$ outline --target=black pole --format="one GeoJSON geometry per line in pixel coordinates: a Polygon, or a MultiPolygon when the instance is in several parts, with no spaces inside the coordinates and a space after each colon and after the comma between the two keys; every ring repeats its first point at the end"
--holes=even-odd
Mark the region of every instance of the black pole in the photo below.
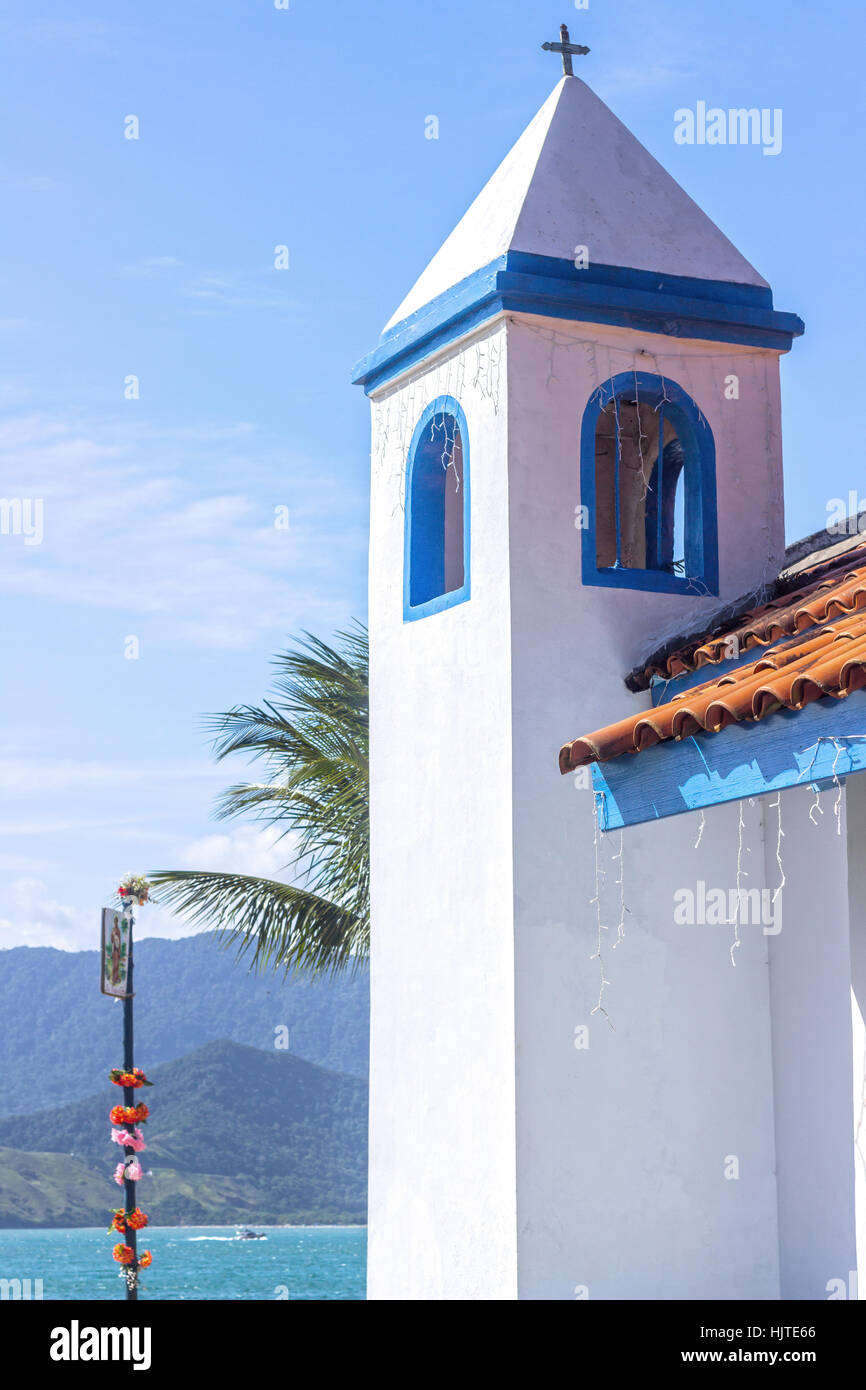
{"type": "MultiPolygon", "coordinates": [[[[129,1073],[134,1070],[133,993],[133,931],[134,919],[130,905],[128,948],[127,992],[123,1005],[123,1036],[124,1070],[129,1073]]],[[[138,1297],[137,1230],[125,1228],[125,1243],[131,1246],[134,1256],[132,1264],[128,1267],[134,1277],[126,1279],[126,1300],[136,1302],[138,1297]]],[[[124,1211],[128,1213],[136,1208],[136,1184],[128,1179],[124,1180],[124,1211]]],[[[135,1088],[124,1087],[124,1105],[130,1107],[135,1105],[135,1088]]],[[[135,1150],[124,1146],[125,1162],[135,1158],[135,1150]]]]}

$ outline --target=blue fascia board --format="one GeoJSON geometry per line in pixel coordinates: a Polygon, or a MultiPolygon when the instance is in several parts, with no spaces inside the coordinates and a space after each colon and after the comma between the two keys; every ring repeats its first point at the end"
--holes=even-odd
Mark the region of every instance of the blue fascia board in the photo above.
{"type": "Polygon", "coordinates": [[[678,741],[668,740],[636,754],[627,754],[592,767],[592,779],[598,805],[600,827],[606,831],[743,799],[773,793],[796,785],[831,784],[866,769],[866,691],[856,691],[842,700],[826,697],[798,711],[782,710],[760,721],[743,721],[716,733],[703,733],[678,741]]]}
{"type": "Polygon", "coordinates": [[[571,261],[510,251],[457,284],[384,333],[377,348],[357,365],[352,379],[369,393],[501,312],[521,312],[576,321],[635,328],[672,337],[695,338],[787,351],[805,328],[799,316],[774,310],[770,288],[598,265],[577,269],[571,261]]]}

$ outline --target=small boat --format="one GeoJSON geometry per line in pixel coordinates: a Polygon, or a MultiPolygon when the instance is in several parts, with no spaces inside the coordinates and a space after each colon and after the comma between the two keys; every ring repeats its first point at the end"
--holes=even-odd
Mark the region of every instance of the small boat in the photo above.
{"type": "Polygon", "coordinates": [[[256,1232],[246,1228],[240,1229],[236,1232],[236,1238],[242,1240],[252,1240],[267,1239],[266,1234],[262,1232],[256,1232]]]}

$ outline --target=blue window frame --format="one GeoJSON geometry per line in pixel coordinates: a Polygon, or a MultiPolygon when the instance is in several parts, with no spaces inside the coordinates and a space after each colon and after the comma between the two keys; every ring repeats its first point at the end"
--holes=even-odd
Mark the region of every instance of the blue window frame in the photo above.
{"type": "Polygon", "coordinates": [[[406,479],[404,553],[404,621],[416,620],[468,600],[470,596],[470,501],[469,440],[464,413],[455,399],[444,395],[427,406],[418,422],[411,442],[406,479]]]}
{"type": "Polygon", "coordinates": [[[583,584],[704,595],[718,594],[718,544],[714,438],[707,421],[689,395],[671,379],[642,372],[625,372],[604,383],[592,394],[584,412],[581,430],[581,503],[586,509],[582,553],[583,584]]]}

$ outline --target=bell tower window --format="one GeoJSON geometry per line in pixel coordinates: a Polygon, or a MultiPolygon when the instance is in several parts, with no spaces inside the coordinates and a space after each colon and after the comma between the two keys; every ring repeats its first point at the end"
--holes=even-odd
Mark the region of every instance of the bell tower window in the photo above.
{"type": "Polygon", "coordinates": [[[468,433],[462,408],[452,397],[441,397],[425,409],[414,432],[407,468],[404,559],[404,621],[414,620],[466,601],[470,596],[469,569],[469,456],[468,433]]]}
{"type": "Polygon", "coordinates": [[[583,580],[584,584],[700,594],[718,593],[717,526],[714,441],[709,425],[693,400],[672,380],[649,374],[629,372],[613,378],[594,391],[584,413],[581,442],[581,493],[589,523],[583,539],[583,580]]]}

